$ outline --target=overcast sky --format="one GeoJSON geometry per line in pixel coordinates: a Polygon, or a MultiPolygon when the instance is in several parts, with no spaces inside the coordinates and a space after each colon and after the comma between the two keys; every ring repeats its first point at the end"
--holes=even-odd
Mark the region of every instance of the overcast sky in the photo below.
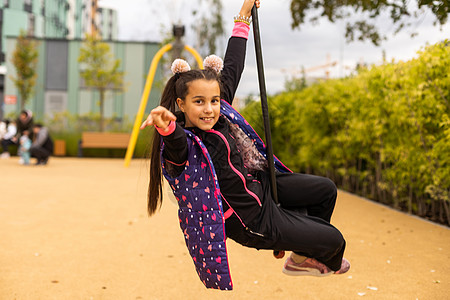
{"type": "MultiPolygon", "coordinates": [[[[433,26],[434,17],[430,11],[426,13],[411,27],[393,37],[394,28],[386,19],[378,21],[390,38],[379,47],[374,46],[368,42],[358,42],[346,43],[344,36],[344,22],[332,24],[324,19],[319,21],[319,25],[304,24],[300,30],[291,30],[291,18],[289,8],[290,0],[262,0],[259,16],[267,92],[273,94],[283,90],[284,83],[287,76],[296,70],[300,70],[302,66],[306,69],[336,61],[336,66],[327,69],[332,77],[336,77],[348,75],[358,62],[362,61],[368,64],[379,64],[382,60],[382,54],[385,49],[387,61],[409,60],[414,57],[417,51],[428,43],[432,44],[450,37],[450,24],[445,25],[440,31],[439,26],[433,26]],[[412,39],[410,35],[415,30],[419,35],[412,39]]],[[[119,40],[150,41],[160,42],[162,26],[166,26],[166,30],[171,28],[173,23],[179,23],[190,16],[189,9],[194,0],[100,0],[100,5],[114,8],[118,10],[119,40]]],[[[240,86],[237,92],[237,97],[244,97],[249,94],[259,94],[259,89],[254,51],[254,43],[251,32],[249,39],[246,66],[240,86]]],[[[223,15],[227,37],[223,40],[224,45],[233,27],[233,16],[239,12],[243,0],[222,0],[224,8],[223,15]]],[[[313,72],[308,72],[307,76],[324,76],[326,69],[321,68],[313,72]]],[[[185,44],[192,45],[191,41],[184,39],[185,44]]],[[[223,52],[215,54],[223,57],[223,52]]]]}

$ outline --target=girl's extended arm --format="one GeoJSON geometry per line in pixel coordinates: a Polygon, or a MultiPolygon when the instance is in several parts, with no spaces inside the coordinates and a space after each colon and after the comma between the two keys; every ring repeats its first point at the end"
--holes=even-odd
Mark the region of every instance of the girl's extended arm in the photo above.
{"type": "Polygon", "coordinates": [[[177,125],[175,115],[164,107],[160,106],[152,110],[147,118],[141,126],[141,130],[148,126],[155,125],[156,129],[163,139],[165,146],[163,153],[163,155],[169,163],[174,165],[175,169],[179,169],[182,171],[184,168],[184,164],[187,158],[187,142],[185,133],[181,126],[177,125]]]}
{"type": "MultiPolygon", "coordinates": [[[[235,22],[231,38],[229,39],[224,61],[224,67],[221,73],[222,87],[222,93],[221,98],[232,104],[233,99],[238,86],[245,63],[246,45],[250,26],[243,22],[235,22]]],[[[253,5],[260,6],[260,1],[250,0],[245,0],[239,14],[239,16],[245,19],[250,17],[253,5]]]]}

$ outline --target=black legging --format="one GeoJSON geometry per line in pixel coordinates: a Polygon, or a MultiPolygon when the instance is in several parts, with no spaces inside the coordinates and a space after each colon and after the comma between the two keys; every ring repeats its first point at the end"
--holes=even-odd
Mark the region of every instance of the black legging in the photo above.
{"type": "Polygon", "coordinates": [[[280,206],[275,205],[270,193],[270,186],[267,174],[260,174],[260,179],[265,189],[265,196],[261,214],[259,219],[248,225],[248,229],[243,228],[242,224],[231,218],[226,221],[227,236],[239,243],[252,248],[292,251],[298,254],[316,259],[328,266],[331,270],[336,271],[340,269],[345,246],[345,241],[341,233],[334,226],[329,223],[335,204],[337,193],[336,185],[327,178],[305,174],[291,173],[277,174],[277,189],[280,206]],[[307,214],[302,212],[306,210],[307,214]]]}

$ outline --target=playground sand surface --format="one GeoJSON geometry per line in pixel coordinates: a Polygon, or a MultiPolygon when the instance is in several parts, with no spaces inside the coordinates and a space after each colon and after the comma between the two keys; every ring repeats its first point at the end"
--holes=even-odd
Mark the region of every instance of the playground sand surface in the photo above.
{"type": "Polygon", "coordinates": [[[450,229],[393,210],[347,193],[340,191],[332,223],[342,231],[347,241],[346,256],[352,264],[350,271],[343,275],[333,275],[323,278],[286,276],[281,271],[284,260],[273,259],[271,251],[259,251],[241,246],[229,240],[228,245],[230,266],[234,285],[234,291],[207,290],[199,280],[179,229],[176,204],[172,198],[165,202],[160,212],[150,219],[146,213],[146,196],[149,165],[145,160],[133,160],[129,168],[123,167],[123,160],[103,159],[52,158],[47,166],[20,166],[16,157],[0,161],[0,299],[201,299],[450,299],[450,229]]]}

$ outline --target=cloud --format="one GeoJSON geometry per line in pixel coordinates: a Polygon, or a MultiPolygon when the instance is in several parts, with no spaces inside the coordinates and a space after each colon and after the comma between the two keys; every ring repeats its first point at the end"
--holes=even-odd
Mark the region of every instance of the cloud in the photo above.
{"type": "MultiPolygon", "coordinates": [[[[416,52],[428,43],[432,44],[450,36],[450,24],[443,26],[442,31],[432,25],[433,17],[432,13],[427,13],[410,28],[392,37],[393,27],[386,17],[377,22],[383,32],[388,34],[389,40],[377,47],[368,42],[355,42],[347,44],[344,37],[344,22],[331,23],[326,20],[320,20],[319,25],[303,24],[300,29],[291,30],[291,17],[289,9],[290,0],[277,0],[275,1],[262,1],[262,7],[258,10],[267,90],[269,94],[277,93],[283,89],[284,81],[288,74],[281,69],[299,69],[303,66],[307,68],[323,65],[327,62],[328,56],[330,61],[338,61],[338,65],[329,69],[331,77],[335,77],[350,74],[348,68],[354,68],[358,62],[363,61],[368,64],[376,64],[382,62],[382,54],[384,49],[388,60],[407,60],[413,58],[416,52]],[[415,27],[419,35],[412,40],[410,35],[415,27]]],[[[100,2],[117,9],[119,16],[119,39],[124,40],[143,40],[158,41],[161,37],[161,24],[166,24],[170,30],[172,24],[183,20],[188,23],[190,14],[183,15],[192,5],[191,0],[104,0],[100,2]]],[[[244,98],[249,93],[258,94],[259,90],[252,34],[250,34],[247,55],[247,63],[240,86],[236,95],[244,98]]],[[[225,23],[226,32],[230,33],[233,25],[233,18],[239,11],[243,0],[223,0],[223,16],[225,23]]],[[[314,72],[308,73],[309,76],[323,76],[326,69],[319,69],[314,72]]],[[[224,46],[228,37],[224,37],[224,46]]]]}

